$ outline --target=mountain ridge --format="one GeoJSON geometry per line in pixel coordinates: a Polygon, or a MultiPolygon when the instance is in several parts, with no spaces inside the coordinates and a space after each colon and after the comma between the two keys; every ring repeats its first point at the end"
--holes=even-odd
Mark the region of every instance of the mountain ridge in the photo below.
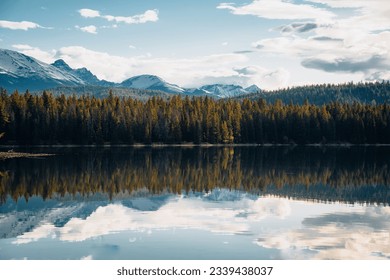
{"type": "Polygon", "coordinates": [[[72,86],[85,84],[85,82],[76,76],[69,72],[45,63],[31,57],[15,51],[0,49],[0,85],[7,89],[10,88],[13,90],[27,87],[32,90],[42,87],[62,86],[67,85],[72,86]]]}
{"type": "MultiPolygon", "coordinates": [[[[245,89],[238,85],[225,85],[219,84],[211,85],[207,85],[197,88],[185,88],[168,82],[158,76],[145,74],[131,77],[119,83],[117,83],[101,80],[89,70],[85,67],[76,69],[71,68],[63,59],[59,59],[51,64],[45,63],[34,58],[13,50],[0,49],[0,86],[11,92],[18,90],[23,90],[38,91],[69,87],[76,89],[89,86],[96,87],[107,87],[107,92],[112,88],[122,88],[144,90],[189,96],[208,96],[216,98],[224,98],[253,93],[253,90],[258,90],[260,88],[251,86],[245,89]]],[[[94,96],[94,91],[90,93],[94,96]]]]}

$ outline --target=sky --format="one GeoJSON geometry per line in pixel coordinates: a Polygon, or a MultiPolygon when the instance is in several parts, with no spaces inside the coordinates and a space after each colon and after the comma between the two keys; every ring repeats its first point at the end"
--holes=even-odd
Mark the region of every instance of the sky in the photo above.
{"type": "Polygon", "coordinates": [[[42,0],[0,0],[0,48],[18,51],[47,63],[52,63],[58,59],[63,59],[73,68],[86,67],[99,78],[115,82],[120,82],[135,75],[148,74],[157,75],[169,82],[185,87],[194,87],[216,83],[248,86],[255,84],[263,89],[274,89],[307,84],[337,83],[382,80],[390,80],[390,0],[230,0],[229,4],[221,0],[70,0],[64,1],[42,0]]]}

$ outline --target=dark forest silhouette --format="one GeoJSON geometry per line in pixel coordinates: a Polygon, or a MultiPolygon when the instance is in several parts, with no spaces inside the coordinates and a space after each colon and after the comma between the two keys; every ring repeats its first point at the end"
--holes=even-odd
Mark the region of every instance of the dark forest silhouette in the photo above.
{"type": "Polygon", "coordinates": [[[209,192],[216,188],[224,188],[252,193],[258,195],[275,195],[296,199],[369,203],[390,204],[390,166],[388,162],[390,151],[387,147],[353,148],[329,148],[325,149],[310,147],[271,147],[265,148],[245,147],[225,148],[158,148],[62,149],[54,151],[59,155],[42,159],[12,159],[0,162],[0,197],[3,204],[9,196],[14,200],[27,199],[33,196],[40,196],[45,199],[70,195],[88,197],[94,194],[105,194],[112,198],[116,196],[133,196],[139,194],[157,195],[167,193],[180,194],[209,192]]]}

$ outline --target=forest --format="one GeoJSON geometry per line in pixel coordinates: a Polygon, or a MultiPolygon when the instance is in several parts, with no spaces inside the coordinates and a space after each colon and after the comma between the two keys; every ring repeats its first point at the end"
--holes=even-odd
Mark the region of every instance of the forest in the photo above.
{"type": "Polygon", "coordinates": [[[256,100],[262,98],[272,103],[279,99],[286,103],[303,104],[307,101],[311,104],[320,105],[327,104],[332,102],[349,103],[379,104],[390,103],[390,81],[383,81],[381,82],[368,82],[336,84],[329,84],[311,85],[291,87],[272,91],[263,91],[237,97],[237,99],[248,98],[252,100],[256,100]]]}
{"type": "Polygon", "coordinates": [[[9,95],[3,90],[0,95],[0,144],[22,145],[55,144],[99,145],[104,144],[151,144],[156,143],[177,144],[188,143],[199,144],[203,143],[218,144],[338,144],[342,143],[363,144],[390,144],[390,105],[385,103],[381,104],[346,103],[336,102],[320,105],[311,104],[307,99],[303,104],[285,103],[278,99],[273,102],[268,102],[264,99],[224,99],[218,100],[207,97],[184,97],[173,95],[169,98],[153,97],[145,101],[132,98],[114,96],[111,92],[105,99],[88,96],[65,95],[55,96],[45,91],[39,95],[33,95],[28,92],[20,94],[16,91],[9,95]]]}

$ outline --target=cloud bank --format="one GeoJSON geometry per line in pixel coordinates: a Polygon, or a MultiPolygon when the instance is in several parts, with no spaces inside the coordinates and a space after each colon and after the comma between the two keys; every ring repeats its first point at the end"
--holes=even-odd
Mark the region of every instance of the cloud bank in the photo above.
{"type": "Polygon", "coordinates": [[[158,10],[154,9],[155,10],[148,10],[143,13],[143,14],[131,16],[121,16],[105,15],[101,15],[100,11],[89,9],[84,8],[78,11],[81,16],[85,18],[100,18],[104,19],[108,21],[113,21],[117,23],[136,24],[140,24],[148,22],[155,22],[159,20],[158,14],[158,10]]]}
{"type": "Polygon", "coordinates": [[[261,18],[272,19],[287,19],[291,20],[300,19],[319,19],[328,20],[336,15],[325,9],[316,7],[312,5],[304,4],[299,4],[293,3],[296,1],[272,0],[255,0],[251,3],[242,5],[243,6],[238,6],[233,3],[222,3],[217,6],[218,9],[225,9],[230,10],[232,14],[239,15],[251,15],[256,16],[261,18]]]}
{"type": "Polygon", "coordinates": [[[293,0],[289,1],[279,0],[253,0],[252,2],[240,6],[232,3],[222,3],[216,8],[229,10],[233,15],[251,15],[266,19],[278,19],[291,20],[292,22],[275,28],[271,31],[279,31],[282,36],[264,38],[251,44],[259,53],[300,59],[302,67],[319,70],[330,73],[341,73],[360,74],[362,79],[368,80],[377,79],[388,79],[388,70],[390,66],[390,6],[387,0],[358,0],[354,1],[348,0],[309,0],[303,4],[293,0]]]}
{"type": "Polygon", "coordinates": [[[0,28],[4,28],[14,30],[24,30],[26,31],[30,29],[43,28],[43,27],[36,23],[28,21],[23,21],[19,22],[11,21],[0,20],[0,28]]]}

